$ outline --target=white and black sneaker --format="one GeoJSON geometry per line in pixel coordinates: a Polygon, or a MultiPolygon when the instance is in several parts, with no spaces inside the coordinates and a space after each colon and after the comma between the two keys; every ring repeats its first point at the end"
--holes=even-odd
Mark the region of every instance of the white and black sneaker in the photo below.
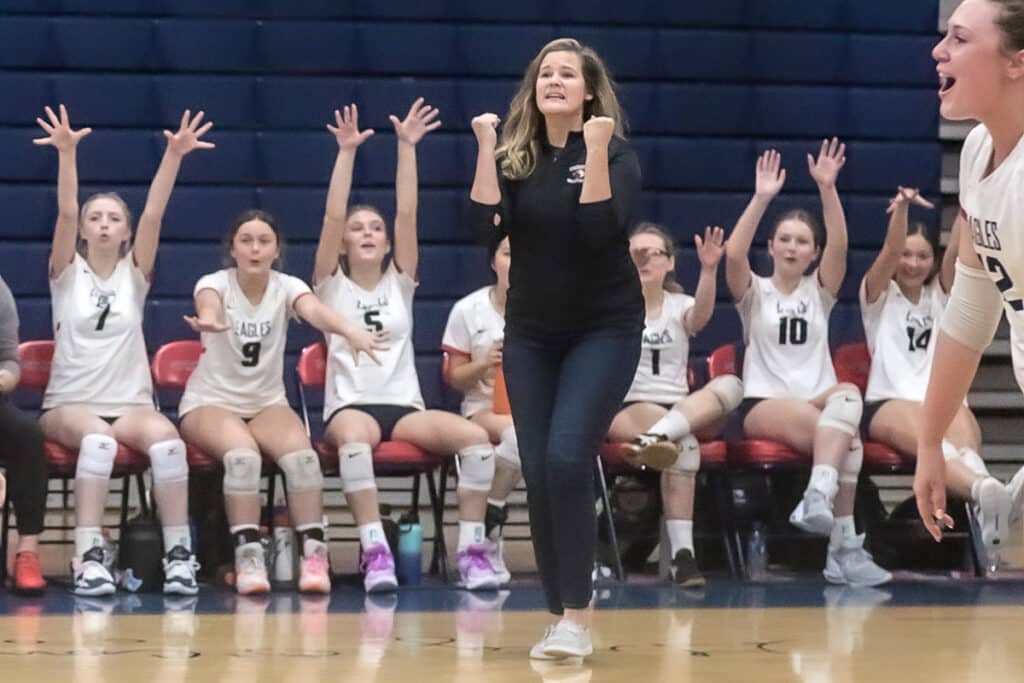
{"type": "Polygon", "coordinates": [[[181,545],[177,545],[170,550],[163,559],[164,579],[163,594],[196,595],[198,592],[198,585],[196,579],[196,575],[199,565],[194,556],[188,549],[181,545]]]}
{"type": "Polygon", "coordinates": [[[73,593],[80,596],[98,596],[115,594],[116,588],[112,575],[104,565],[104,551],[102,547],[96,546],[85,552],[81,558],[77,558],[73,561],[72,566],[74,581],[73,593]]]}

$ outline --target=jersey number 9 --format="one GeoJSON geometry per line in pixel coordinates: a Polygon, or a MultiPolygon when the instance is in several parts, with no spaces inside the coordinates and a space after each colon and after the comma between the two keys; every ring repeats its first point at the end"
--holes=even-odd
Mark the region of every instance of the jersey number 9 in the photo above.
{"type": "Polygon", "coordinates": [[[244,358],[240,364],[244,367],[254,367],[258,364],[261,350],[261,342],[249,342],[242,345],[241,350],[244,358]]]}

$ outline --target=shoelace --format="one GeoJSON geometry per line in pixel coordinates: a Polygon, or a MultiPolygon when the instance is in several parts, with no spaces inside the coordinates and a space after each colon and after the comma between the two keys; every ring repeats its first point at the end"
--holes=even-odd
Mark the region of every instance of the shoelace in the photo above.
{"type": "Polygon", "coordinates": [[[240,565],[241,563],[240,569],[243,571],[259,571],[263,566],[262,558],[260,558],[258,553],[254,552],[250,552],[242,555],[240,565]]]}
{"type": "Polygon", "coordinates": [[[486,555],[486,551],[474,546],[465,551],[463,557],[467,571],[474,569],[485,571],[493,571],[493,568],[486,555]]]}
{"type": "Polygon", "coordinates": [[[390,555],[383,546],[374,546],[363,553],[363,559],[361,569],[365,574],[371,571],[380,571],[390,569],[393,564],[390,559],[390,555]]]}

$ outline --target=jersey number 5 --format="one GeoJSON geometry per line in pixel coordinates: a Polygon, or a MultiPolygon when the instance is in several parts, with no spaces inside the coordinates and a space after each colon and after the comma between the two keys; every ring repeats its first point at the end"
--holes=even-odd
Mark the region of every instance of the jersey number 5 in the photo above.
{"type": "Polygon", "coordinates": [[[805,319],[798,317],[781,317],[779,323],[779,344],[784,345],[788,344],[795,345],[800,345],[806,343],[808,331],[808,324],[805,319]]]}
{"type": "Polygon", "coordinates": [[[381,310],[376,309],[374,310],[368,310],[364,315],[364,322],[368,329],[375,332],[379,332],[383,331],[383,324],[378,319],[381,310]]]}
{"type": "Polygon", "coordinates": [[[261,350],[261,342],[249,342],[242,345],[241,350],[244,358],[240,364],[244,367],[255,367],[258,363],[261,350]]]}

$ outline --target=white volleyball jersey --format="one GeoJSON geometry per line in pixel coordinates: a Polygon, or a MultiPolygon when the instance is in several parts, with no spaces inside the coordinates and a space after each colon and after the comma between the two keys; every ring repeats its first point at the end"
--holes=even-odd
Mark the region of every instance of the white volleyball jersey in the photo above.
{"type": "Polygon", "coordinates": [[[1011,328],[1011,345],[1014,370],[1019,385],[1024,390],[1024,278],[1024,137],[1019,141],[1014,149],[995,171],[985,176],[992,154],[992,139],[984,125],[978,125],[968,135],[962,148],[959,175],[959,196],[961,208],[971,230],[976,251],[981,259],[981,264],[1002,294],[1005,312],[1011,328]]]}
{"type": "Polygon", "coordinates": [[[918,302],[914,303],[905,297],[895,280],[890,280],[887,287],[872,304],[867,303],[864,280],[861,281],[859,293],[861,310],[867,345],[871,356],[871,366],[865,396],[866,402],[890,399],[899,399],[923,402],[929,378],[938,328],[948,298],[937,276],[921,290],[918,302]]]}
{"type": "MultiPolygon", "coordinates": [[[[486,286],[473,292],[456,302],[449,315],[442,339],[442,347],[445,352],[469,357],[471,361],[477,361],[487,356],[493,345],[504,338],[504,318],[496,309],[490,297],[494,286],[486,286]]],[[[465,392],[461,407],[461,414],[467,418],[493,406],[495,370],[491,368],[474,386],[465,392]]]]}
{"type": "Polygon", "coordinates": [[[694,298],[683,293],[665,292],[659,317],[655,319],[646,319],[640,358],[633,382],[624,400],[628,402],[644,401],[662,404],[673,404],[689,393],[687,374],[689,350],[689,334],[684,325],[683,316],[695,303],[694,298]]]}
{"type": "Polygon", "coordinates": [[[829,346],[828,320],[836,299],[821,286],[816,272],[801,279],[799,286],[791,293],[785,294],[776,289],[770,278],[752,275],[751,285],[737,304],[744,330],[745,352],[743,371],[744,397],[779,398],[788,397],[808,400],[819,395],[836,384],[829,346]]]}
{"type": "Polygon", "coordinates": [[[188,381],[179,406],[181,416],[200,406],[212,405],[221,407],[245,418],[253,417],[272,405],[288,405],[283,376],[288,320],[295,315],[294,304],[302,296],[311,293],[307,284],[298,278],[272,269],[263,297],[256,305],[248,299],[239,285],[235,267],[204,275],[196,284],[194,294],[206,289],[214,290],[221,299],[225,322],[232,329],[219,333],[202,333],[201,338],[203,350],[197,366],[188,381]]]}
{"type": "Polygon", "coordinates": [[[109,277],[103,280],[94,273],[84,258],[76,253],[71,263],[57,277],[50,280],[55,347],[50,376],[42,404],[44,410],[68,404],[83,404],[101,417],[118,417],[135,406],[153,406],[151,376],[142,328],[145,301],[150,285],[146,275],[137,267],[131,254],[122,257],[109,277]]]}
{"type": "Polygon", "coordinates": [[[367,291],[348,278],[340,267],[330,276],[315,286],[315,291],[322,300],[335,311],[353,321],[361,321],[368,329],[385,333],[388,350],[375,352],[382,364],[378,365],[361,353],[357,366],[347,340],[336,335],[329,335],[324,407],[325,420],[345,406],[356,404],[381,404],[424,408],[416,370],[412,336],[413,329],[412,306],[417,281],[397,269],[392,261],[372,291],[367,291]]]}

